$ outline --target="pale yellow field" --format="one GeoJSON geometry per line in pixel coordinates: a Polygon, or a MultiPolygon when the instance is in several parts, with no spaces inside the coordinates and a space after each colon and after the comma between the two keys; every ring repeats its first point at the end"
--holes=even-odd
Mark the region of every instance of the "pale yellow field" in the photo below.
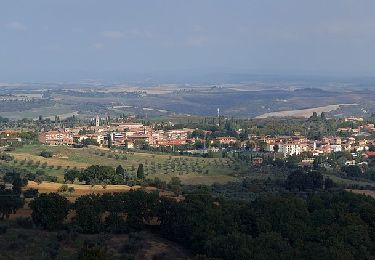
{"type": "MultiPolygon", "coordinates": [[[[73,187],[75,191],[72,195],[79,196],[94,193],[98,194],[105,193],[122,192],[126,192],[132,190],[141,188],[141,186],[135,186],[131,187],[127,185],[107,185],[103,187],[102,185],[94,185],[72,184],[68,184],[67,183],[68,187],[73,187]]],[[[39,184],[33,181],[29,181],[26,189],[31,188],[39,189],[37,190],[41,193],[57,192],[58,190],[63,184],[59,183],[51,182],[43,182],[39,184]]]]}
{"type": "Polygon", "coordinates": [[[351,192],[358,194],[369,196],[373,197],[374,199],[375,197],[375,191],[371,190],[360,190],[346,189],[346,191],[351,192]]]}

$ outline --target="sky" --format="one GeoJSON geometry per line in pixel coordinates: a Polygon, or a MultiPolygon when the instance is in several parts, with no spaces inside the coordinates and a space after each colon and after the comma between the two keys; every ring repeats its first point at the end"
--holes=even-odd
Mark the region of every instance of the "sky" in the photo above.
{"type": "Polygon", "coordinates": [[[125,80],[133,75],[155,75],[162,72],[168,75],[216,72],[217,73],[236,72],[247,73],[300,75],[375,76],[375,1],[369,0],[135,0],[0,0],[0,82],[39,81],[67,81],[85,79],[125,80]]]}

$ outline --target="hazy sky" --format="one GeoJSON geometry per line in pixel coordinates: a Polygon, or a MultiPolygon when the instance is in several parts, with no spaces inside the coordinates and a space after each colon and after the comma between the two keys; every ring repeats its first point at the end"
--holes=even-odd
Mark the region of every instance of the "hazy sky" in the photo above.
{"type": "Polygon", "coordinates": [[[110,79],[134,73],[172,72],[193,70],[199,72],[216,71],[263,73],[359,75],[375,76],[375,0],[154,0],[0,0],[0,81],[43,80],[67,80],[83,78],[110,79]]]}

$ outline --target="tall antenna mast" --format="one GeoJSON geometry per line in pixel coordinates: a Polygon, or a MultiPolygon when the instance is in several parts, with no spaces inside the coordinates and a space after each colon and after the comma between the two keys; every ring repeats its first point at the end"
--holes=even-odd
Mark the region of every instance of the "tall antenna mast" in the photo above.
{"type": "Polygon", "coordinates": [[[217,108],[217,111],[218,123],[217,125],[220,126],[220,108],[217,108]]]}

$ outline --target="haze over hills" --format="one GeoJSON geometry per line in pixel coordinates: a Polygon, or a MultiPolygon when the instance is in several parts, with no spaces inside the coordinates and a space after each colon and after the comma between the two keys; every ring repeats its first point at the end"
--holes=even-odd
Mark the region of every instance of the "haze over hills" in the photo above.
{"type": "Polygon", "coordinates": [[[294,116],[301,117],[309,116],[314,112],[326,112],[331,116],[343,116],[351,115],[366,116],[374,112],[375,89],[371,87],[371,83],[365,81],[357,83],[320,80],[313,81],[285,80],[270,77],[267,81],[259,77],[247,83],[228,83],[216,84],[204,83],[196,84],[192,83],[186,84],[175,83],[171,84],[118,84],[114,83],[109,84],[98,81],[88,81],[80,83],[39,83],[3,84],[0,92],[2,100],[7,101],[0,108],[0,115],[14,119],[26,117],[36,118],[40,115],[47,116],[76,114],[85,117],[93,117],[96,113],[118,115],[125,113],[141,114],[145,116],[176,115],[216,115],[218,107],[221,111],[222,115],[242,117],[287,116],[294,116]]]}

